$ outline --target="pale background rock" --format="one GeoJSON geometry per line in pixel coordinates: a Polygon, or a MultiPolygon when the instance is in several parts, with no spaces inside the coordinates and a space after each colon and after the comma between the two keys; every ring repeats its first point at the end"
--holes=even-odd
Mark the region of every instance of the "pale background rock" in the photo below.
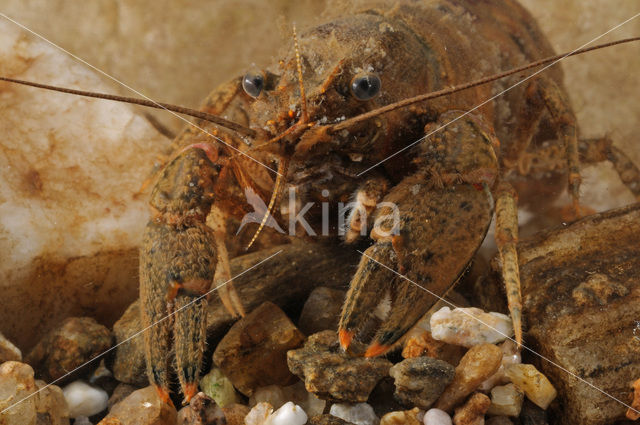
{"type": "MultiPolygon", "coordinates": [[[[77,156],[49,164],[42,154],[26,152],[8,162],[20,170],[7,185],[18,186],[54,188],[47,196],[37,194],[29,198],[29,204],[11,204],[0,212],[0,220],[11,216],[24,222],[23,208],[36,212],[22,228],[11,225],[0,230],[0,246],[5,254],[0,261],[4,297],[0,320],[2,331],[22,349],[30,347],[38,336],[29,330],[38,328],[40,333],[69,314],[85,314],[88,310],[110,324],[136,294],[136,250],[146,213],[143,200],[131,200],[131,193],[148,173],[158,136],[126,108],[107,103],[92,113],[96,121],[77,119],[70,123],[50,106],[42,107],[49,120],[38,125],[45,128],[57,125],[81,135],[94,134],[96,128],[107,128],[113,144],[124,130],[133,131],[135,140],[145,140],[126,153],[118,149],[118,155],[96,156],[90,148],[106,141],[74,135],[82,147],[77,156]],[[70,202],[66,196],[69,186],[86,191],[82,204],[70,202]],[[81,218],[91,210],[99,211],[107,208],[112,211],[92,223],[81,218]],[[90,195],[98,191],[108,201],[97,204],[90,195]],[[88,166],[83,175],[73,175],[75,165],[88,166]],[[6,246],[6,239],[22,239],[21,246],[6,246]],[[116,177],[123,180],[126,190],[114,183],[116,177]],[[53,211],[65,204],[72,210],[53,211]],[[135,168],[122,167],[133,160],[135,168]],[[86,181],[98,184],[86,189],[86,181]],[[35,314],[23,314],[37,307],[35,314]],[[124,155],[129,162],[119,162],[124,155]]],[[[345,10],[343,0],[212,1],[162,0],[154,2],[39,0],[0,0],[0,11],[154,99],[195,107],[214,86],[247,70],[253,63],[264,66],[277,58],[277,53],[292,46],[290,31],[293,20],[302,29],[325,19],[320,13],[328,2],[332,14],[345,10]]],[[[623,46],[567,60],[563,64],[568,91],[575,106],[584,137],[608,134],[640,164],[639,122],[640,46],[623,46]]],[[[574,49],[640,11],[636,0],[621,0],[613,7],[605,0],[580,1],[522,0],[537,18],[558,52],[574,49]]],[[[632,198],[620,188],[608,165],[596,171],[585,170],[585,203],[599,209],[631,202],[632,198]]],[[[99,80],[74,61],[58,59],[61,70],[37,77],[42,83],[77,84],[86,89],[132,94],[99,80]]],[[[46,97],[63,110],[87,109],[88,101],[34,91],[25,92],[31,102],[43,102],[46,97]]],[[[600,41],[640,34],[640,19],[636,19],[600,41]]],[[[0,28],[2,45],[18,37],[15,25],[7,21],[0,28]]],[[[174,130],[182,124],[175,117],[158,114],[174,130]]],[[[370,2],[359,0],[348,5],[351,9],[370,2]]],[[[3,135],[13,125],[2,119],[3,135]]]]}

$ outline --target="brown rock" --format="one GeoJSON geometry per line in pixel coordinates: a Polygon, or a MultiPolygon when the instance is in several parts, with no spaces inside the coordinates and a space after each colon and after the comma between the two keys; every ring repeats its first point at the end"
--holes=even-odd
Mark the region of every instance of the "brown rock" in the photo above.
{"type": "Polygon", "coordinates": [[[522,314],[528,325],[527,345],[550,360],[546,361],[532,355],[530,359],[558,390],[560,403],[552,403],[550,407],[563,423],[579,423],[585,425],[598,425],[611,423],[624,417],[627,408],[603,393],[611,394],[622,400],[626,400],[629,380],[640,378],[640,352],[637,341],[634,337],[635,322],[640,316],[640,203],[586,217],[568,226],[539,233],[518,245],[524,309],[522,314]],[[561,368],[583,378],[602,392],[573,377],[561,368]]]}
{"type": "Polygon", "coordinates": [[[284,386],[293,383],[294,377],[287,367],[287,351],[301,346],[304,340],[304,335],[300,332],[279,307],[270,302],[265,302],[259,307],[233,325],[233,326],[218,345],[212,358],[216,364],[231,381],[236,389],[249,397],[256,388],[272,384],[284,386]]]}
{"type": "Polygon", "coordinates": [[[108,403],[108,409],[110,410],[116,404],[123,400],[127,397],[132,393],[138,389],[138,388],[132,385],[122,383],[117,385],[109,398],[108,403]]]}
{"type": "Polygon", "coordinates": [[[121,382],[138,386],[147,386],[149,383],[146,373],[146,369],[144,357],[144,341],[142,335],[133,338],[125,342],[129,338],[137,333],[141,330],[139,300],[129,306],[123,315],[113,326],[113,331],[117,345],[116,352],[112,368],[114,376],[117,380],[121,382]]]}
{"type": "Polygon", "coordinates": [[[309,425],[355,425],[335,416],[328,414],[323,414],[312,417],[309,421],[309,425]]]}
{"type": "Polygon", "coordinates": [[[116,425],[118,420],[122,425],[175,425],[177,418],[177,413],[174,407],[162,402],[153,386],[149,386],[138,390],[136,390],[123,400],[112,407],[108,415],[101,421],[99,425],[106,425],[112,423],[107,421],[112,421],[116,425]]]}
{"type": "Polygon", "coordinates": [[[10,341],[0,332],[0,364],[1,364],[7,361],[22,361],[22,355],[20,350],[10,341]]]}
{"type": "Polygon", "coordinates": [[[462,407],[456,409],[453,419],[453,425],[484,425],[484,416],[491,404],[490,398],[481,393],[474,393],[462,407]]]}
{"type": "Polygon", "coordinates": [[[344,302],[346,291],[324,287],[318,287],[312,291],[304,305],[298,322],[298,326],[305,335],[309,335],[326,330],[333,330],[337,329],[339,319],[343,302],[344,302]]]}
{"type": "Polygon", "coordinates": [[[413,405],[423,409],[427,409],[437,400],[449,383],[453,380],[455,373],[454,367],[443,361],[427,357],[418,357],[407,359],[395,365],[390,369],[389,374],[394,378],[396,387],[395,396],[403,403],[409,406],[413,405]]]}
{"type": "Polygon", "coordinates": [[[353,403],[365,402],[378,381],[387,374],[392,364],[384,358],[373,358],[353,357],[343,352],[339,346],[336,331],[323,331],[309,337],[303,348],[290,351],[287,355],[288,364],[291,371],[305,381],[306,390],[313,393],[319,398],[331,401],[341,401],[353,403]]]}
{"type": "Polygon", "coordinates": [[[480,385],[483,381],[495,373],[500,366],[502,358],[502,352],[499,347],[492,344],[482,344],[470,348],[461,360],[455,371],[455,377],[451,383],[440,397],[434,407],[449,412],[480,385]]]}
{"type": "Polygon", "coordinates": [[[35,397],[30,397],[37,389],[34,377],[34,371],[29,365],[11,360],[0,365],[0,413],[0,424],[5,425],[35,425],[37,416],[36,411],[36,401],[35,397]]]}
{"type": "Polygon", "coordinates": [[[222,409],[223,410],[227,425],[244,425],[244,419],[251,409],[247,406],[239,404],[233,404],[229,406],[222,409]]]}
{"type": "Polygon", "coordinates": [[[411,358],[425,355],[434,358],[445,361],[450,364],[457,365],[464,354],[466,349],[463,347],[447,343],[434,339],[429,331],[424,331],[422,333],[409,337],[405,343],[402,353],[402,358],[411,358]]]}
{"type": "MultiPolygon", "coordinates": [[[[32,350],[27,356],[25,361],[33,366],[37,373],[46,381],[56,380],[70,371],[101,354],[112,346],[112,333],[104,326],[96,322],[93,318],[85,317],[75,317],[66,319],[56,328],[47,334],[32,350]]],[[[66,380],[74,378],[70,375],[66,380]]]]}
{"type": "Polygon", "coordinates": [[[36,380],[36,384],[38,393],[34,396],[35,400],[35,406],[38,419],[37,425],[69,425],[69,409],[61,388],[55,385],[47,385],[44,381],[36,380]]]}
{"type": "Polygon", "coordinates": [[[380,421],[380,425],[422,425],[422,421],[418,419],[418,415],[420,411],[417,407],[413,409],[408,411],[399,411],[391,412],[383,416],[380,421]]]}

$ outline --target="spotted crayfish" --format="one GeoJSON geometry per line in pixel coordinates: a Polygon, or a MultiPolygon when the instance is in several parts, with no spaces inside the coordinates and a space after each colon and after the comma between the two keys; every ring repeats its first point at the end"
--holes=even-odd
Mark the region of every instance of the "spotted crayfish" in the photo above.
{"type": "MultiPolygon", "coordinates": [[[[169,353],[173,345],[178,376],[187,402],[196,393],[205,342],[207,292],[216,287],[227,310],[238,317],[245,313],[231,282],[229,260],[253,244],[255,249],[283,242],[277,233],[260,230],[288,215],[289,233],[320,233],[353,243],[367,234],[374,243],[367,248],[351,281],[339,324],[339,342],[346,351],[381,302],[389,302],[391,307],[362,355],[369,357],[383,355],[460,279],[483,241],[495,212],[497,243],[516,342],[522,342],[521,300],[516,243],[518,239],[517,192],[524,198],[531,187],[552,174],[556,181],[567,181],[574,209],[579,214],[580,164],[609,160],[636,198],[640,198],[640,171],[609,139],[581,140],[558,65],[535,75],[534,70],[590,48],[556,56],[532,17],[514,1],[406,1],[347,16],[303,32],[289,55],[273,67],[254,70],[219,87],[207,97],[194,125],[179,134],[151,192],[152,217],[147,226],[140,254],[140,288],[146,355],[148,377],[165,401],[169,402],[169,353]],[[256,232],[234,236],[242,218],[250,212],[246,200],[252,195],[266,205],[256,232]],[[338,203],[354,199],[345,229],[327,218],[326,204],[335,212],[338,203]],[[290,198],[281,203],[286,188],[290,198]]],[[[185,112],[185,108],[148,104],[185,112]]]]}

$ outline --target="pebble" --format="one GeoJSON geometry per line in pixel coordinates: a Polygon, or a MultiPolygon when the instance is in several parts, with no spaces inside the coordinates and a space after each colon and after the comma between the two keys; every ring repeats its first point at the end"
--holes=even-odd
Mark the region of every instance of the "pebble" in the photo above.
{"type": "Polygon", "coordinates": [[[389,374],[394,378],[396,387],[395,394],[396,398],[406,405],[413,405],[423,409],[427,409],[437,400],[449,383],[453,380],[455,373],[455,368],[446,362],[428,357],[417,357],[406,359],[395,365],[389,370],[389,374]]]}
{"type": "Polygon", "coordinates": [[[455,371],[455,375],[453,380],[445,390],[436,403],[434,407],[449,412],[472,392],[477,389],[480,384],[497,371],[501,363],[502,357],[502,351],[496,345],[490,344],[481,344],[470,348],[461,360],[455,371]]]}
{"type": "Polygon", "coordinates": [[[287,402],[281,407],[269,416],[264,425],[303,425],[307,422],[308,416],[301,407],[296,405],[292,402],[287,402]]]}
{"type": "Polygon", "coordinates": [[[277,409],[283,405],[288,401],[292,401],[296,404],[302,407],[309,417],[319,415],[324,411],[326,401],[318,399],[316,396],[308,392],[302,382],[298,381],[296,384],[285,387],[274,386],[276,385],[258,388],[250,398],[248,405],[253,406],[261,402],[267,402],[277,409]]]}
{"type": "Polygon", "coordinates": [[[382,417],[380,421],[380,425],[422,425],[422,418],[424,414],[420,409],[416,408],[406,411],[397,411],[388,413],[382,417]]]}
{"type": "Polygon", "coordinates": [[[253,407],[245,417],[244,421],[246,425],[263,425],[264,423],[273,411],[273,407],[270,403],[266,402],[259,402],[253,407]]]}
{"type": "Polygon", "coordinates": [[[34,396],[35,400],[35,407],[38,418],[37,425],[69,425],[70,414],[68,405],[64,396],[62,389],[55,385],[47,385],[43,380],[35,380],[38,393],[34,396]]]}
{"type": "Polygon", "coordinates": [[[514,384],[534,403],[543,409],[547,408],[557,395],[557,392],[549,380],[531,364],[513,364],[505,368],[505,373],[514,384]]]}
{"type": "Polygon", "coordinates": [[[139,300],[131,304],[119,320],[114,323],[113,330],[117,346],[112,367],[112,371],[115,378],[120,382],[134,385],[138,387],[143,387],[149,385],[146,373],[146,365],[144,355],[144,338],[140,337],[134,338],[127,340],[141,330],[139,300]]]}
{"type": "Polygon", "coordinates": [[[225,417],[226,425],[244,425],[245,421],[245,418],[250,411],[250,407],[236,403],[235,403],[222,409],[225,417]]]}
{"type": "Polygon", "coordinates": [[[121,383],[116,386],[109,398],[108,403],[108,408],[109,410],[116,404],[121,401],[128,396],[133,392],[139,388],[128,384],[121,383]]]}
{"type": "Polygon", "coordinates": [[[74,381],[63,388],[63,393],[69,408],[69,417],[74,418],[80,416],[85,416],[90,417],[103,411],[107,408],[108,398],[108,394],[103,390],[99,388],[91,386],[82,381],[74,381]]]}
{"type": "Polygon", "coordinates": [[[324,330],[337,329],[337,327],[346,291],[324,287],[318,287],[312,291],[304,305],[298,321],[298,328],[306,335],[310,335],[324,330]]]}
{"type": "Polygon", "coordinates": [[[484,425],[484,417],[491,403],[490,398],[481,393],[474,393],[467,401],[464,405],[456,409],[453,419],[453,425],[484,425]]]}
{"type": "Polygon", "coordinates": [[[510,340],[506,340],[499,346],[502,350],[503,354],[501,365],[497,372],[486,380],[479,386],[479,390],[484,391],[490,391],[493,387],[510,382],[504,371],[506,366],[513,364],[517,364],[521,363],[521,355],[515,343],[510,340]]]}
{"type": "Polygon", "coordinates": [[[0,412],[12,406],[12,407],[0,414],[0,424],[5,425],[36,425],[36,402],[35,397],[26,398],[36,391],[37,387],[34,378],[34,371],[29,365],[14,361],[9,361],[0,365],[0,412]]]}
{"type": "Polygon", "coordinates": [[[235,390],[231,382],[223,373],[219,368],[212,368],[211,371],[200,379],[200,387],[202,392],[213,399],[218,406],[224,407],[237,402],[237,396],[235,390]]]}
{"type": "Polygon", "coordinates": [[[337,403],[331,406],[329,413],[334,416],[356,425],[378,425],[380,421],[374,411],[372,406],[366,403],[351,404],[337,403]]]}
{"type": "Polygon", "coordinates": [[[9,361],[15,361],[19,362],[22,361],[22,354],[20,350],[0,332],[0,364],[9,361]]]}
{"type": "Polygon", "coordinates": [[[489,407],[488,414],[497,416],[501,415],[515,417],[519,416],[524,398],[524,394],[513,384],[509,384],[507,385],[494,387],[491,391],[491,406],[489,407]]]}
{"type": "Polygon", "coordinates": [[[402,355],[403,358],[410,358],[426,356],[445,361],[450,364],[457,365],[465,352],[465,348],[458,345],[449,344],[442,341],[437,340],[433,338],[430,331],[426,330],[412,336],[408,337],[403,348],[402,355]]]}
{"type": "Polygon", "coordinates": [[[430,322],[432,338],[448,343],[468,347],[487,343],[494,344],[503,341],[514,334],[511,319],[502,313],[492,312],[488,313],[478,308],[456,308],[452,310],[448,307],[443,307],[431,316],[430,322]]]}
{"type": "Polygon", "coordinates": [[[423,425],[452,425],[452,420],[448,413],[439,409],[433,408],[426,411],[426,412],[423,418],[423,425]]]}
{"type": "Polygon", "coordinates": [[[99,425],[105,425],[119,421],[123,425],[175,425],[177,418],[177,414],[176,409],[172,406],[163,402],[159,397],[154,386],[149,386],[133,392],[127,397],[112,407],[108,415],[101,421],[99,425]]]}
{"type": "Polygon", "coordinates": [[[339,346],[336,331],[323,331],[309,337],[303,348],[289,351],[287,357],[289,367],[292,372],[304,380],[307,391],[324,400],[355,403],[367,401],[369,395],[376,385],[388,372],[392,365],[388,360],[381,358],[367,358],[351,356],[343,352],[339,346]]]}
{"type": "Polygon", "coordinates": [[[215,401],[202,392],[198,392],[191,400],[189,404],[181,409],[177,415],[177,425],[226,425],[226,419],[223,411],[220,407],[216,405],[215,401]]]}
{"type": "Polygon", "coordinates": [[[26,357],[25,362],[33,366],[39,376],[46,381],[50,382],[59,378],[110,348],[112,343],[112,334],[106,327],[96,322],[93,318],[85,317],[72,317],[64,320],[60,325],[49,332],[36,345],[26,357]]]}
{"type": "Polygon", "coordinates": [[[309,425],[353,425],[352,423],[344,421],[344,420],[329,414],[323,414],[312,417],[309,421],[309,425]]]}
{"type": "Polygon", "coordinates": [[[270,302],[265,302],[257,308],[234,324],[217,346],[213,356],[214,362],[231,381],[234,387],[247,396],[251,396],[255,389],[263,386],[275,384],[283,386],[295,382],[295,378],[287,368],[287,351],[297,348],[303,344],[305,337],[278,306],[270,302]]]}

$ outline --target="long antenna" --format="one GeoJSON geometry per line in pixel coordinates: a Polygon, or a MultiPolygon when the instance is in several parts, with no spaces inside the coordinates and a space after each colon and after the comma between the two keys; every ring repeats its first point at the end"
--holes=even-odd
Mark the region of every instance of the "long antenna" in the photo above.
{"type": "Polygon", "coordinates": [[[370,111],[346,120],[334,125],[329,128],[329,132],[336,132],[349,127],[357,123],[391,111],[416,103],[444,96],[481,85],[533,68],[537,67],[557,61],[566,57],[578,55],[591,51],[629,42],[640,41],[640,37],[632,37],[577,50],[570,52],[545,58],[504,72],[483,78],[478,80],[410,98],[399,101],[370,111]]]}
{"type": "Polygon", "coordinates": [[[54,91],[82,96],[109,100],[133,104],[159,109],[163,109],[208,121],[227,128],[250,137],[255,137],[256,133],[254,130],[212,114],[193,109],[165,103],[155,102],[143,99],[100,93],[66,88],[43,84],[22,80],[5,77],[0,77],[0,81],[4,81],[54,91]]]}

